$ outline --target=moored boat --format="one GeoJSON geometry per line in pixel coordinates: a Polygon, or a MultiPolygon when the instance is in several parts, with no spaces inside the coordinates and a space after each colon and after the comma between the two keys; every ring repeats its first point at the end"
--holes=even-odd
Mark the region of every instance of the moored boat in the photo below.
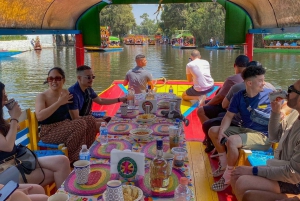
{"type": "Polygon", "coordinates": [[[21,53],[24,51],[19,51],[9,50],[11,51],[5,50],[0,50],[0,58],[5,57],[10,57],[21,53]]]}

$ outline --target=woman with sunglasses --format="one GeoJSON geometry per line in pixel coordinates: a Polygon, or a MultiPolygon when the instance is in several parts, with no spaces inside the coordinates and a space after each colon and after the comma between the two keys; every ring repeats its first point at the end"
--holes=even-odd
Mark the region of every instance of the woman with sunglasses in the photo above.
{"type": "MultiPolygon", "coordinates": [[[[36,169],[29,174],[25,174],[26,179],[28,183],[35,184],[39,184],[43,186],[50,184],[55,182],[58,187],[60,186],[70,173],[69,162],[68,158],[64,156],[49,156],[38,158],[38,163],[36,163],[36,169]]],[[[5,92],[5,85],[0,82],[0,102],[2,103],[2,107],[0,110],[0,165],[6,163],[8,158],[10,158],[15,155],[17,151],[15,143],[17,134],[18,126],[18,120],[21,114],[21,110],[19,106],[18,102],[15,102],[13,108],[7,112],[10,114],[10,124],[3,118],[3,109],[2,109],[7,102],[7,96],[5,92]]],[[[36,185],[32,185],[33,187],[26,190],[26,192],[31,193],[37,192],[38,186],[36,185]]],[[[25,182],[20,174],[19,179],[20,184],[25,182]]],[[[27,185],[20,186],[20,188],[26,188],[30,184],[25,184],[27,185]]],[[[0,179],[1,181],[1,174],[0,179]]]]}
{"type": "Polygon", "coordinates": [[[96,129],[94,121],[92,121],[92,117],[86,117],[74,120],[70,120],[69,112],[69,108],[68,104],[73,102],[72,101],[73,96],[66,89],[62,89],[65,82],[65,74],[63,70],[58,67],[53,67],[48,73],[48,77],[44,83],[48,83],[49,88],[45,91],[37,95],[36,99],[35,108],[36,116],[38,121],[41,126],[40,135],[41,140],[46,143],[50,143],[57,144],[64,143],[68,149],[69,157],[71,163],[78,160],[80,151],[83,144],[84,145],[91,146],[95,139],[96,129]]]}

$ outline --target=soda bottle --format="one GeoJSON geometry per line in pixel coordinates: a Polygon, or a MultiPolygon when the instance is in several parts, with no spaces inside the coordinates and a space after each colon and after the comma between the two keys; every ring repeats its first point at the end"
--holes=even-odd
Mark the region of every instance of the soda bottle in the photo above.
{"type": "Polygon", "coordinates": [[[101,145],[104,145],[108,143],[108,130],[106,126],[106,123],[105,122],[101,122],[101,125],[99,129],[99,135],[100,133],[99,137],[101,145]]]}
{"type": "Polygon", "coordinates": [[[180,179],[180,183],[175,190],[174,195],[174,200],[177,201],[190,201],[191,199],[192,194],[190,189],[188,187],[188,179],[185,177],[181,177],[180,179]]]}
{"type": "Polygon", "coordinates": [[[172,85],[170,85],[169,90],[169,94],[170,98],[174,98],[174,93],[172,85]]]}
{"type": "Polygon", "coordinates": [[[87,145],[82,145],[82,148],[79,154],[79,159],[81,160],[85,160],[90,161],[90,153],[88,147],[87,149],[87,145]]]}

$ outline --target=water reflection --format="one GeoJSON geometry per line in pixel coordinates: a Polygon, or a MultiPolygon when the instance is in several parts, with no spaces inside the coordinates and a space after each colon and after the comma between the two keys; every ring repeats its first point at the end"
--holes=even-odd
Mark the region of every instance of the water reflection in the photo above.
{"type": "MultiPolygon", "coordinates": [[[[40,51],[28,51],[11,58],[0,58],[0,77],[2,82],[5,83],[8,95],[18,100],[22,107],[34,109],[34,102],[36,94],[48,88],[43,83],[47,76],[48,71],[55,66],[59,66],[63,68],[66,73],[66,82],[65,87],[67,88],[76,82],[75,48],[71,47],[65,48],[44,49],[40,51]]],[[[93,85],[96,92],[100,92],[110,86],[113,80],[123,80],[127,71],[135,66],[135,56],[140,53],[145,54],[148,61],[147,68],[156,78],[164,76],[168,79],[174,79],[179,80],[186,79],[185,69],[191,50],[172,49],[170,46],[160,45],[155,46],[125,46],[124,51],[107,53],[91,52],[85,53],[85,63],[93,68],[96,78],[93,85]]],[[[277,87],[281,87],[285,89],[296,80],[300,78],[297,68],[300,63],[300,55],[281,53],[260,53],[254,55],[254,59],[260,61],[267,69],[266,80],[270,82],[277,87]]],[[[215,81],[224,81],[226,78],[234,73],[233,65],[236,57],[244,52],[241,50],[211,50],[199,49],[202,57],[210,62],[212,75],[215,81]]]]}

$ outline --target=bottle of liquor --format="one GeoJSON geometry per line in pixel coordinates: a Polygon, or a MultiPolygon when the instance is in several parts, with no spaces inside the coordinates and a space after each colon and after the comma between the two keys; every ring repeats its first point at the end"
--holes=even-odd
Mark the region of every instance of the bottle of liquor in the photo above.
{"type": "Polygon", "coordinates": [[[161,140],[157,140],[157,154],[155,158],[151,161],[150,166],[150,180],[151,190],[154,192],[161,192],[166,191],[169,184],[169,177],[167,173],[167,162],[163,157],[163,141],[161,140]]]}

